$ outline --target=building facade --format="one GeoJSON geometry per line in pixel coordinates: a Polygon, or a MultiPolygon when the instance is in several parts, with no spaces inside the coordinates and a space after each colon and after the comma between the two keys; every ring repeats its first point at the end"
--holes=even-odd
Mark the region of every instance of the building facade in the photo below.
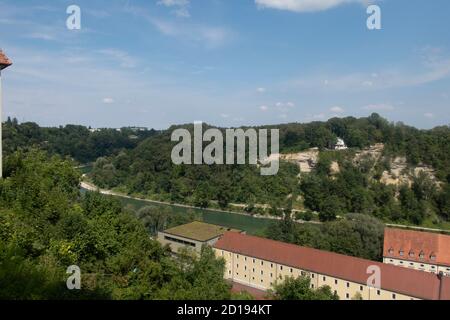
{"type": "Polygon", "coordinates": [[[436,274],[441,274],[445,276],[450,276],[450,236],[446,235],[426,232],[406,230],[391,228],[386,228],[384,238],[383,261],[384,263],[436,274]]]}
{"type": "Polygon", "coordinates": [[[349,300],[357,297],[366,300],[438,300],[450,295],[450,285],[437,276],[432,274],[361,259],[261,238],[229,232],[223,235],[214,246],[216,256],[224,258],[226,265],[225,278],[233,282],[261,290],[270,290],[276,282],[281,282],[287,277],[309,276],[311,282],[311,287],[315,289],[326,285],[343,300],[349,300]],[[380,280],[379,286],[368,285],[371,272],[374,268],[379,270],[380,280]]]}

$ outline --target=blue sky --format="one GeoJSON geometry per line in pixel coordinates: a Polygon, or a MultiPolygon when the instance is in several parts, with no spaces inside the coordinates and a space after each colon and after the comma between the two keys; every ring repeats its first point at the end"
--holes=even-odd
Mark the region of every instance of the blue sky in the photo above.
{"type": "Polygon", "coordinates": [[[135,125],[158,128],[199,120],[220,126],[236,126],[324,120],[334,116],[364,116],[377,112],[392,121],[401,121],[423,128],[450,124],[450,2],[446,0],[387,0],[371,1],[380,6],[382,14],[382,30],[368,30],[366,26],[368,0],[95,0],[51,0],[0,0],[0,46],[15,63],[3,73],[4,99],[4,116],[15,116],[21,121],[34,121],[46,126],[71,123],[102,127],[117,127],[135,125]],[[72,4],[79,5],[82,13],[82,29],[74,32],[66,28],[66,8],[72,4]]]}

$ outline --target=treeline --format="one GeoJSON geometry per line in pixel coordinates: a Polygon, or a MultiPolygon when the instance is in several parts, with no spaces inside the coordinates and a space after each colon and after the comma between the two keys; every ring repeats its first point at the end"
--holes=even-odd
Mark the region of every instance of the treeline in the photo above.
{"type": "Polygon", "coordinates": [[[204,300],[232,298],[229,285],[223,278],[225,261],[216,259],[211,248],[205,248],[200,256],[185,253],[177,259],[172,258],[168,250],[149,238],[148,232],[134,214],[123,209],[119,202],[95,193],[79,194],[79,174],[71,161],[61,160],[58,156],[48,157],[44,152],[33,150],[27,153],[17,152],[7,156],[5,164],[5,178],[0,181],[0,299],[200,299],[204,300]],[[81,268],[81,290],[68,290],[66,286],[67,275],[66,270],[72,264],[81,268]]]}
{"type": "MultiPolygon", "coordinates": [[[[103,188],[115,188],[123,192],[160,200],[191,204],[199,207],[218,206],[225,208],[231,203],[245,203],[248,212],[262,213],[262,209],[254,204],[267,204],[271,209],[264,212],[281,216],[280,208],[303,208],[318,212],[322,221],[333,220],[350,212],[367,214],[388,221],[416,224],[438,225],[450,220],[450,127],[440,127],[430,130],[419,130],[400,123],[392,124],[375,113],[366,118],[333,118],[326,122],[316,122],[305,124],[295,123],[269,127],[280,129],[281,152],[298,152],[315,146],[321,150],[319,163],[313,172],[298,179],[299,170],[296,165],[283,162],[277,176],[262,177],[258,167],[246,165],[224,166],[188,165],[174,166],[170,158],[172,148],[175,144],[170,141],[171,132],[175,127],[142,142],[134,149],[126,150],[115,156],[99,158],[95,164],[92,176],[95,183],[103,188]],[[415,176],[411,186],[388,186],[380,182],[382,172],[390,170],[390,158],[405,157],[410,166],[422,163],[433,167],[440,186],[436,185],[427,175],[415,176]],[[385,146],[380,164],[367,159],[362,159],[358,164],[352,161],[356,150],[376,144],[382,142],[385,146]],[[338,137],[342,137],[351,149],[344,152],[327,152],[335,143],[338,137]],[[339,164],[340,171],[336,173],[329,171],[333,160],[339,164]]],[[[184,125],[188,130],[192,131],[192,125],[184,125]]]]}
{"type": "Polygon", "coordinates": [[[440,186],[428,175],[424,173],[411,177],[411,185],[387,185],[379,181],[382,171],[389,170],[383,163],[374,164],[373,159],[365,159],[356,164],[341,154],[330,152],[325,152],[320,155],[319,162],[315,170],[310,174],[303,176],[300,183],[300,192],[303,197],[305,207],[310,210],[319,212],[319,216],[322,221],[331,221],[348,213],[361,213],[373,216],[385,221],[400,223],[420,225],[425,224],[430,225],[438,225],[450,220],[450,188],[448,182],[442,182],[440,186]],[[332,160],[339,164],[339,172],[331,172],[330,168],[332,160]]]}
{"type": "Polygon", "coordinates": [[[174,145],[170,140],[171,131],[167,131],[163,134],[152,137],[141,143],[135,149],[121,152],[118,156],[99,158],[94,165],[92,176],[94,183],[101,187],[109,189],[118,188],[122,191],[163,201],[191,204],[198,207],[207,207],[215,203],[224,209],[231,203],[268,203],[279,207],[297,187],[299,170],[296,165],[288,163],[281,163],[279,174],[275,176],[261,176],[260,168],[252,165],[174,165],[171,159],[171,152],[174,145]]]}
{"type": "Polygon", "coordinates": [[[119,131],[115,129],[101,129],[92,133],[87,127],[75,125],[69,125],[62,127],[41,127],[35,123],[30,122],[18,123],[17,119],[8,118],[3,125],[3,141],[4,151],[6,155],[11,154],[20,149],[38,148],[45,150],[51,154],[57,154],[63,156],[68,156],[83,164],[95,161],[99,157],[117,154],[122,150],[135,148],[139,143],[147,138],[158,134],[156,130],[137,131],[130,128],[123,128],[119,131]]]}

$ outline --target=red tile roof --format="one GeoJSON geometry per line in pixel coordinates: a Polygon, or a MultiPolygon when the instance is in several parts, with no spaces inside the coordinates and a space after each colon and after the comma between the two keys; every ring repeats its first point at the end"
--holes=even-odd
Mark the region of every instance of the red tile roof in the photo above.
{"type": "Polygon", "coordinates": [[[450,236],[441,234],[389,228],[385,229],[383,257],[392,258],[411,261],[450,266],[450,236]],[[435,256],[434,260],[430,257],[435,256]],[[403,255],[400,254],[402,250],[403,255]],[[423,258],[420,257],[422,253],[423,258]]]}
{"type": "MultiPolygon", "coordinates": [[[[381,271],[381,288],[390,291],[422,299],[439,300],[440,282],[438,277],[433,274],[362,259],[324,251],[299,246],[252,236],[230,232],[221,237],[214,247],[220,250],[224,250],[268,261],[311,272],[318,273],[365,285],[369,276],[366,269],[370,266],[378,266],[381,271]]],[[[442,290],[444,296],[450,295],[450,282],[442,290]]]]}
{"type": "Polygon", "coordinates": [[[0,50],[0,70],[5,68],[11,65],[12,65],[12,63],[10,59],[4,54],[2,50],[0,50]]]}

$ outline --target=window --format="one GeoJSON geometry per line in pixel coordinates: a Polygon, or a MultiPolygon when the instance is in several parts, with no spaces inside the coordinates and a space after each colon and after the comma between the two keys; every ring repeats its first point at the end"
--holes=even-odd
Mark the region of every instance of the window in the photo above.
{"type": "Polygon", "coordinates": [[[306,272],[302,271],[301,270],[301,275],[304,276],[306,275],[306,272]]]}
{"type": "Polygon", "coordinates": [[[263,260],[262,262],[261,260],[261,266],[265,265],[264,264],[263,260]]]}
{"type": "Polygon", "coordinates": [[[403,261],[398,262],[401,264],[403,264],[403,261]]]}
{"type": "Polygon", "coordinates": [[[239,268],[239,264],[237,264],[236,267],[239,268]]]}
{"type": "Polygon", "coordinates": [[[425,255],[423,251],[421,251],[419,255],[420,260],[421,259],[424,259],[425,255]]]}
{"type": "Polygon", "coordinates": [[[310,276],[313,278],[316,276],[313,274],[310,276]]]}
{"type": "Polygon", "coordinates": [[[404,255],[404,251],[402,250],[400,250],[399,253],[400,256],[403,256],[404,255]]]}
{"type": "Polygon", "coordinates": [[[253,263],[255,263],[255,259],[253,259],[253,263]]]}
{"type": "Polygon", "coordinates": [[[311,284],[311,288],[315,289],[314,288],[314,284],[311,284]]]}
{"type": "Polygon", "coordinates": [[[390,255],[394,254],[394,249],[391,247],[388,251],[388,252],[390,255]]]}
{"type": "Polygon", "coordinates": [[[239,276],[239,273],[237,271],[236,275],[239,276]]]}
{"type": "Polygon", "coordinates": [[[247,257],[244,257],[244,261],[247,261],[247,257]]]}
{"type": "Polygon", "coordinates": [[[273,263],[271,263],[271,268],[273,268],[273,263]]]}
{"type": "Polygon", "coordinates": [[[263,271],[261,271],[261,275],[263,275],[263,271]]]}
{"type": "Polygon", "coordinates": [[[270,273],[270,277],[273,278],[273,273],[270,273]]]}
{"type": "Polygon", "coordinates": [[[239,258],[239,255],[236,255],[238,261],[239,258]]]}
{"type": "Polygon", "coordinates": [[[363,291],[364,288],[362,287],[364,286],[360,286],[360,291],[363,291]]]}
{"type": "Polygon", "coordinates": [[[283,266],[280,266],[280,270],[283,270],[283,266]]]}
{"type": "Polygon", "coordinates": [[[254,273],[255,272],[255,268],[253,268],[252,272],[254,273]]]}
{"type": "Polygon", "coordinates": [[[347,300],[348,299],[350,298],[350,297],[348,293],[346,295],[347,300]]]}
{"type": "Polygon", "coordinates": [[[392,294],[392,299],[396,300],[394,299],[396,299],[396,294],[392,294]]]}
{"type": "Polygon", "coordinates": [[[247,270],[247,266],[244,266],[244,270],[246,271],[247,270]]]}
{"type": "Polygon", "coordinates": [[[434,261],[436,260],[436,256],[433,252],[430,256],[430,258],[433,262],[434,261]]]}
{"type": "Polygon", "coordinates": [[[409,253],[409,257],[413,258],[415,256],[414,251],[410,251],[409,253]]]}
{"type": "Polygon", "coordinates": [[[379,295],[381,295],[381,291],[379,290],[377,290],[377,295],[381,296],[379,295]]]}
{"type": "Polygon", "coordinates": [[[255,280],[255,277],[252,277],[252,280],[255,280]]]}
{"type": "Polygon", "coordinates": [[[323,277],[323,281],[326,281],[326,277],[324,275],[323,277]]]}
{"type": "Polygon", "coordinates": [[[229,273],[230,276],[231,274],[231,270],[230,269],[228,273],[229,273]]]}
{"type": "Polygon", "coordinates": [[[348,289],[350,287],[350,283],[348,281],[346,285],[347,287],[348,289]]]}
{"type": "Polygon", "coordinates": [[[260,282],[263,283],[263,279],[261,279],[260,282]]]}
{"type": "Polygon", "coordinates": [[[290,267],[290,272],[293,273],[293,269],[291,268],[290,267]]]}
{"type": "Polygon", "coordinates": [[[337,290],[334,290],[334,294],[337,295],[337,290]]]}
{"type": "Polygon", "coordinates": [[[335,285],[337,285],[338,284],[338,280],[335,279],[335,285]]]}

